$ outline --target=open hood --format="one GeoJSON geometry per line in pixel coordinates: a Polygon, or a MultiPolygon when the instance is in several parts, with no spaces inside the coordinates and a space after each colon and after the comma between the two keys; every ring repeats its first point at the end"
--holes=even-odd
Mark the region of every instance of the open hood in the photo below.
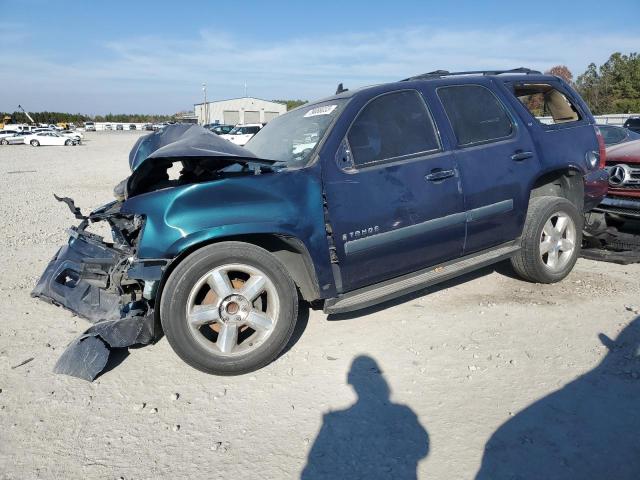
{"type": "Polygon", "coordinates": [[[249,150],[234,144],[198,125],[182,124],[174,124],[139,139],[131,150],[129,157],[129,163],[132,171],[137,170],[142,164],[151,163],[163,163],[168,160],[172,161],[183,158],[215,158],[220,160],[225,159],[224,164],[231,164],[240,161],[271,165],[275,161],[259,159],[249,150]]]}
{"type": "Polygon", "coordinates": [[[172,185],[168,180],[167,170],[174,162],[183,162],[183,174],[180,181],[185,182],[211,179],[223,168],[236,164],[253,165],[257,168],[270,167],[277,161],[257,158],[250,150],[232,143],[198,125],[177,124],[166,127],[159,131],[141,138],[137,141],[129,155],[129,162],[132,172],[131,176],[115,188],[120,192],[125,186],[124,195],[126,197],[172,185]]]}

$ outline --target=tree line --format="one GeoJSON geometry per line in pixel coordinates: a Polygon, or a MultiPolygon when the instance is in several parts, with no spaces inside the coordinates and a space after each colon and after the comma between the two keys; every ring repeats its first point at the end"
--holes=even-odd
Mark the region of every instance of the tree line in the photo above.
{"type": "MultiPolygon", "coordinates": [[[[122,123],[153,123],[176,120],[174,115],[127,114],[111,114],[91,116],[79,113],[53,112],[43,111],[45,112],[29,112],[35,123],[50,124],[54,124],[60,122],[81,124],[87,121],[122,123]]],[[[21,111],[15,111],[13,112],[0,112],[0,120],[6,116],[11,117],[11,123],[29,123],[28,117],[21,111]]]]}

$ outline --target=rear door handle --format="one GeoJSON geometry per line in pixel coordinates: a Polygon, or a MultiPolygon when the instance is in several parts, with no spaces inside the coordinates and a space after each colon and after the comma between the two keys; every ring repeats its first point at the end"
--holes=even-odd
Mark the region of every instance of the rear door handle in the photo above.
{"type": "Polygon", "coordinates": [[[511,156],[512,161],[520,161],[533,157],[533,152],[528,152],[518,151],[511,156]]]}
{"type": "Polygon", "coordinates": [[[442,170],[434,169],[431,173],[425,176],[425,180],[434,182],[446,179],[447,178],[455,176],[455,170],[442,170]]]}

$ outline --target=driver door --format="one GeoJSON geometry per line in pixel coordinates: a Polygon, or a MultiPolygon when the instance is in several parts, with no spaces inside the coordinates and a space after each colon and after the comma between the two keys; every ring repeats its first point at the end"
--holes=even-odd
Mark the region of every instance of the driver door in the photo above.
{"type": "Polygon", "coordinates": [[[324,169],[328,209],[342,280],[342,291],[348,291],[379,282],[460,256],[463,249],[465,234],[465,217],[461,182],[454,154],[443,147],[425,100],[418,91],[410,89],[390,92],[373,98],[358,113],[336,155],[324,169]]]}

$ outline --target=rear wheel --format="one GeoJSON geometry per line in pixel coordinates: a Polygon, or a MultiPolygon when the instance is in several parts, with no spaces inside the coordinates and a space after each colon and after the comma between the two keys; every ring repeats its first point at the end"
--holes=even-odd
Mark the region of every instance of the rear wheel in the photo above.
{"type": "Polygon", "coordinates": [[[564,279],[572,270],[577,260],[582,240],[582,219],[574,204],[563,198],[546,196],[531,198],[523,232],[521,244],[522,248],[511,260],[514,269],[520,276],[527,280],[540,283],[553,283],[564,279]]]}
{"type": "Polygon", "coordinates": [[[297,319],[298,299],[296,287],[284,266],[267,251],[256,246],[239,242],[225,242],[204,247],[187,257],[171,274],[163,290],[160,305],[160,315],[163,328],[171,347],[185,362],[204,372],[222,375],[232,375],[246,373],[260,368],[272,361],[284,349],[292,334],[297,319]]]}
{"type": "Polygon", "coordinates": [[[31,146],[36,147],[40,145],[39,141],[37,140],[31,140],[30,142],[31,146]]]}
{"type": "Polygon", "coordinates": [[[1,139],[3,140],[0,140],[0,144],[4,145],[8,145],[9,143],[9,141],[5,139],[1,139]]]}

